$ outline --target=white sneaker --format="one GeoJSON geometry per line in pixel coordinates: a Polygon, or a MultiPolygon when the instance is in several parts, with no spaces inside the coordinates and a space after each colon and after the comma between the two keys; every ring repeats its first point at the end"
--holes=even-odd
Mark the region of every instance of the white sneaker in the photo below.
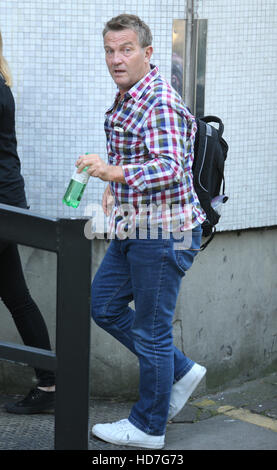
{"type": "Polygon", "coordinates": [[[113,423],[99,424],[94,425],[92,429],[92,433],[99,438],[113,444],[140,447],[152,449],[159,449],[163,448],[165,436],[155,436],[147,434],[136,427],[127,419],[124,419],[113,423]]]}
{"type": "Polygon", "coordinates": [[[186,403],[188,399],[206,373],[206,368],[195,363],[188,373],[184,377],[174,384],[173,384],[171,393],[170,402],[169,408],[168,421],[171,420],[179,413],[186,403]]]}

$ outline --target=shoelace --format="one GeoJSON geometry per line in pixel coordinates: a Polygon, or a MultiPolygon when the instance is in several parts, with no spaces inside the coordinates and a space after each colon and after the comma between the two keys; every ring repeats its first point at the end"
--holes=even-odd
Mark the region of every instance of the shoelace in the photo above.
{"type": "Polygon", "coordinates": [[[119,430],[124,430],[130,426],[130,424],[128,420],[126,419],[122,419],[117,422],[113,423],[118,429],[119,430]]]}
{"type": "Polygon", "coordinates": [[[37,389],[32,389],[28,394],[20,403],[23,404],[28,403],[30,400],[34,400],[40,395],[40,391],[37,389]]]}

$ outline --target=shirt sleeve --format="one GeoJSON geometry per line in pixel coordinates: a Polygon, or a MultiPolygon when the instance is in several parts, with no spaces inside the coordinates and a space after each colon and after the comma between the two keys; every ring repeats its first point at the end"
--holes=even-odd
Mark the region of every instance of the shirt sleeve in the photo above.
{"type": "Polygon", "coordinates": [[[146,157],[147,161],[142,164],[127,164],[122,166],[126,183],[138,192],[168,189],[174,182],[179,183],[183,177],[186,135],[186,123],[185,118],[170,106],[165,104],[158,104],[153,109],[141,130],[145,145],[149,152],[146,157]]]}

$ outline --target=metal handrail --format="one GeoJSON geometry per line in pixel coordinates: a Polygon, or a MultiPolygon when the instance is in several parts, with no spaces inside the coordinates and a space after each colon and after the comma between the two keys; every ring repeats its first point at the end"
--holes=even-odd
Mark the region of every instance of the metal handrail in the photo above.
{"type": "Polygon", "coordinates": [[[88,429],[89,407],[90,333],[91,241],[84,236],[84,228],[87,218],[51,218],[42,216],[25,209],[21,209],[10,205],[0,204],[0,239],[57,253],[57,288],[56,311],[56,352],[5,342],[0,342],[0,358],[27,364],[31,366],[56,372],[55,436],[55,450],[87,450],[89,439],[88,429]]]}

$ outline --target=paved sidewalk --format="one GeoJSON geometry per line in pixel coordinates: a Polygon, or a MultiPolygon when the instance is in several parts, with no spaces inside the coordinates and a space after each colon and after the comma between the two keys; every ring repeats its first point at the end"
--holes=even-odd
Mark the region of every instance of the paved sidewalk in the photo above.
{"type": "MultiPolygon", "coordinates": [[[[165,450],[277,450],[277,372],[264,378],[246,382],[239,386],[220,392],[203,396],[190,400],[182,411],[167,427],[165,450]]],[[[14,415],[6,413],[3,407],[3,403],[19,397],[0,396],[0,450],[54,450],[54,414],[24,415],[14,415]]],[[[132,404],[131,402],[118,402],[114,400],[91,400],[89,427],[98,422],[112,422],[127,417],[132,404]]],[[[113,451],[126,449],[135,451],[135,448],[112,445],[90,436],[89,450],[106,450],[113,451]]]]}

